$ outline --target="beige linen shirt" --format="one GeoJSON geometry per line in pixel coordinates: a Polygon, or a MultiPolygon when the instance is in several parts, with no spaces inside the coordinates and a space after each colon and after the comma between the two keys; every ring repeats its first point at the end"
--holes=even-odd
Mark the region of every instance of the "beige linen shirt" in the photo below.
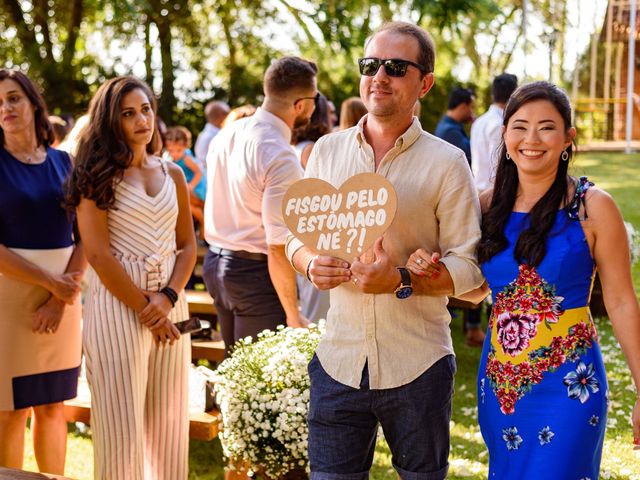
{"type": "Polygon", "coordinates": [[[291,184],[302,178],[302,170],[299,160],[290,144],[291,130],[282,119],[259,107],[252,117],[234,122],[220,131],[212,141],[207,156],[207,194],[204,208],[205,226],[205,238],[210,245],[233,250],[241,250],[267,254],[269,245],[282,245],[286,241],[288,230],[282,217],[281,207],[283,196],[291,184]]]}
{"type": "MultiPolygon", "coordinates": [[[[480,237],[480,210],[478,198],[464,153],[459,149],[422,130],[416,117],[413,123],[381,161],[377,172],[393,183],[398,199],[396,217],[384,237],[383,247],[396,265],[405,265],[410,254],[418,248],[441,252],[442,259],[453,279],[455,294],[461,294],[480,286],[483,279],[475,257],[476,245],[480,237]]],[[[449,327],[450,316],[447,310],[447,298],[414,294],[406,299],[397,299],[394,294],[362,294],[350,281],[331,290],[326,332],[316,351],[322,366],[334,380],[358,389],[362,372],[367,359],[371,389],[393,388],[410,383],[446,354],[454,354],[449,327]]],[[[350,177],[359,173],[375,171],[374,152],[362,133],[366,115],[356,127],[322,137],[315,145],[305,172],[306,177],[324,179],[337,188],[350,177]]],[[[286,253],[290,259],[302,245],[298,240],[289,236],[286,253]]]]}

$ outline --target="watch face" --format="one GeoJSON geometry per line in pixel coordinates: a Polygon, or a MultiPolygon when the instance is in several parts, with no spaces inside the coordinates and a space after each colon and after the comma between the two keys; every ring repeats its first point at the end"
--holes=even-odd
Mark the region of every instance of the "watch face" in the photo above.
{"type": "Polygon", "coordinates": [[[396,297],[400,299],[404,299],[410,297],[413,292],[413,288],[410,286],[406,286],[404,287],[400,287],[396,292],[396,297]]]}

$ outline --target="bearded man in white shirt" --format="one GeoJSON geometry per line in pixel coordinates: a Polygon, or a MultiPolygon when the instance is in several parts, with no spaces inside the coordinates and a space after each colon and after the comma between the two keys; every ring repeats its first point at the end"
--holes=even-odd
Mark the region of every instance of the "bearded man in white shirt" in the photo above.
{"type": "Polygon", "coordinates": [[[326,331],[309,366],[311,384],[309,417],[309,455],[312,480],[367,480],[374,452],[377,432],[381,424],[393,456],[393,466],[402,478],[421,480],[444,480],[448,471],[449,429],[455,365],[447,307],[447,295],[462,294],[481,285],[482,276],[475,258],[475,249],[480,236],[480,207],[464,152],[423,130],[413,114],[415,102],[429,91],[434,82],[435,47],[426,31],[409,23],[391,22],[378,29],[365,45],[365,57],[360,60],[360,95],[369,112],[355,127],[322,137],[315,145],[304,176],[323,179],[337,187],[357,173],[375,172],[388,178],[397,192],[397,210],[393,223],[372,249],[350,263],[330,256],[320,256],[290,236],[286,250],[295,267],[321,289],[331,289],[326,331]],[[404,267],[410,254],[419,248],[441,253],[442,272],[437,278],[415,277],[404,267]]]}
{"type": "Polygon", "coordinates": [[[486,112],[475,120],[471,127],[471,160],[474,179],[477,190],[481,192],[492,186],[498,157],[498,148],[502,140],[503,113],[506,103],[517,87],[517,76],[510,74],[504,73],[495,77],[492,86],[492,95],[493,103],[486,112]]]}
{"type": "Polygon", "coordinates": [[[205,204],[205,237],[210,246],[203,267],[203,278],[209,292],[215,300],[218,317],[227,353],[236,341],[247,336],[254,336],[265,329],[275,329],[279,324],[294,327],[306,326],[307,321],[299,314],[295,273],[285,255],[284,246],[288,232],[281,213],[282,199],[289,186],[302,177],[302,168],[290,143],[292,130],[308,123],[313,112],[318,94],[316,83],[317,68],[314,63],[297,57],[285,57],[273,62],[265,73],[264,84],[265,100],[253,116],[239,120],[222,129],[207,155],[207,194],[205,204]]]}

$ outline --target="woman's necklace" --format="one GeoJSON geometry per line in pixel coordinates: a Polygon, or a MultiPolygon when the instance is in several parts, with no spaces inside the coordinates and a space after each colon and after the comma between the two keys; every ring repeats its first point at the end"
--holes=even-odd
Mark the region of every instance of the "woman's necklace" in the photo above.
{"type": "Polygon", "coordinates": [[[23,163],[28,164],[33,164],[42,163],[38,155],[42,153],[39,145],[34,148],[34,149],[29,152],[20,152],[14,151],[5,144],[5,149],[9,151],[16,159],[23,163]]]}

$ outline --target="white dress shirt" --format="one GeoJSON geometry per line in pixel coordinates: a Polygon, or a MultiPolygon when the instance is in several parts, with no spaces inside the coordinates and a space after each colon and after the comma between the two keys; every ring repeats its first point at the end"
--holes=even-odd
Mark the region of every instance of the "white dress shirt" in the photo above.
{"type": "Polygon", "coordinates": [[[267,254],[268,245],[285,244],[288,232],[281,211],[281,204],[285,193],[291,184],[302,178],[302,167],[290,144],[291,130],[281,119],[259,107],[254,115],[245,119],[241,119],[222,129],[212,144],[207,156],[207,193],[204,210],[205,222],[205,238],[210,245],[233,250],[241,250],[267,254]]]}
{"type": "Polygon", "coordinates": [[[486,112],[475,120],[471,127],[471,147],[472,169],[477,190],[481,192],[491,187],[494,181],[498,157],[498,150],[502,141],[503,109],[493,103],[486,112]]]}
{"type": "Polygon", "coordinates": [[[209,123],[207,123],[204,128],[198,136],[194,148],[194,152],[197,160],[200,166],[205,167],[206,165],[206,158],[210,142],[219,132],[221,129],[209,123]]]}

